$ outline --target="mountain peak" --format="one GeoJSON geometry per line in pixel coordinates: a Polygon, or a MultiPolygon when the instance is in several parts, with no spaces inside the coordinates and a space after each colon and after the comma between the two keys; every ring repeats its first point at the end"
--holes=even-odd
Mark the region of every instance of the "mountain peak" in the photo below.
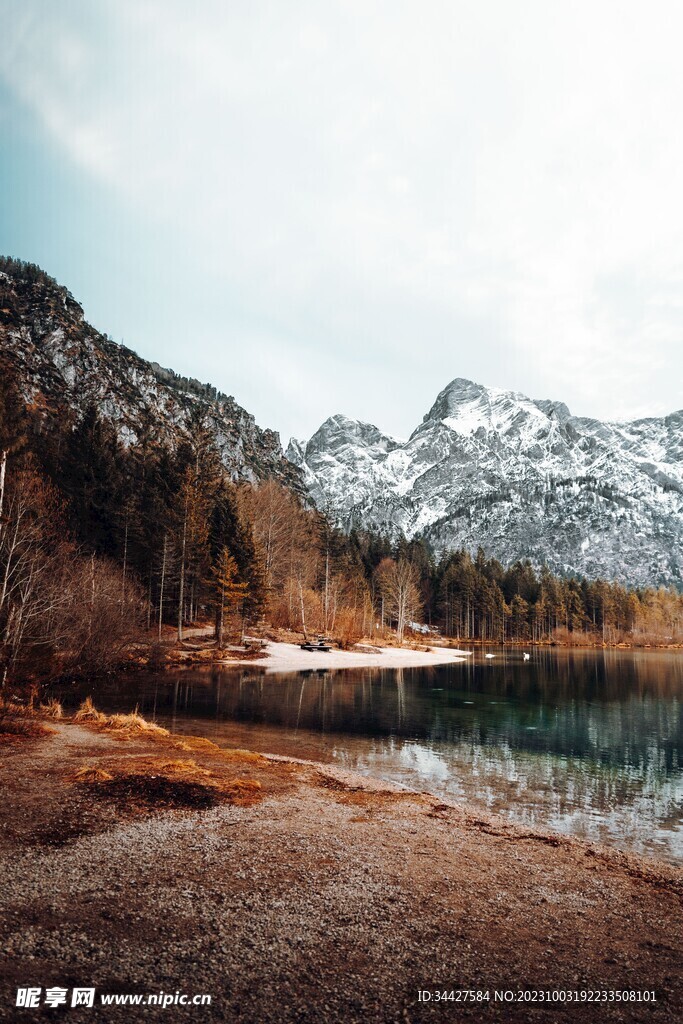
{"type": "Polygon", "coordinates": [[[458,378],[451,380],[447,386],[440,391],[434,403],[428,413],[424,416],[423,421],[442,419],[450,415],[453,410],[464,403],[478,400],[488,391],[485,387],[465,378],[458,378]]]}
{"type": "Polygon", "coordinates": [[[337,510],[340,522],[359,522],[396,536],[423,536],[438,550],[463,546],[473,551],[479,545],[506,564],[528,557],[539,567],[546,562],[555,572],[616,579],[635,585],[683,583],[683,453],[677,415],[617,425],[573,416],[562,402],[532,399],[526,395],[456,377],[439,393],[430,411],[405,443],[390,439],[375,426],[338,415],[326,421],[296,459],[313,499],[337,510]]]}
{"type": "Polygon", "coordinates": [[[379,430],[374,424],[360,420],[338,413],[324,421],[305,446],[306,452],[319,450],[323,447],[330,451],[338,452],[343,448],[371,449],[378,453],[387,452],[397,447],[402,443],[379,430]]]}
{"type": "Polygon", "coordinates": [[[440,392],[430,410],[423,418],[423,425],[440,422],[459,433],[473,433],[482,428],[486,431],[504,432],[519,425],[525,420],[534,425],[533,429],[543,432],[553,423],[562,428],[571,418],[571,413],[564,403],[547,400],[535,401],[520,392],[482,385],[464,378],[455,378],[440,392]]]}

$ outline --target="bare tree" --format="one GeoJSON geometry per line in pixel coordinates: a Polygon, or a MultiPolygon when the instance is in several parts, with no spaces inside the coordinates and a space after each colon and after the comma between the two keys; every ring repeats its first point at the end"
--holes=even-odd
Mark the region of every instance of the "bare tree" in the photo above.
{"type": "Polygon", "coordinates": [[[404,558],[397,561],[386,557],[377,568],[376,574],[380,592],[384,600],[384,611],[395,621],[398,638],[402,639],[407,625],[421,612],[421,600],[419,586],[419,574],[417,568],[404,558]]]}
{"type": "Polygon", "coordinates": [[[91,557],[83,557],[64,534],[61,516],[61,505],[56,491],[29,468],[7,476],[5,485],[3,527],[0,537],[0,678],[3,683],[14,676],[72,671],[89,672],[115,663],[137,632],[142,606],[137,588],[130,580],[122,596],[120,570],[112,563],[91,557]]]}

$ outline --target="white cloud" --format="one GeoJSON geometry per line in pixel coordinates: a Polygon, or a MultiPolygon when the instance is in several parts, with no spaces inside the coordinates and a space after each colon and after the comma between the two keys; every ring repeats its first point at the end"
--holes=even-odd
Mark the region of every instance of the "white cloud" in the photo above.
{"type": "MultiPolygon", "coordinates": [[[[240,304],[240,329],[226,322],[226,334],[243,338],[263,362],[280,341],[310,402],[291,405],[297,387],[281,358],[254,410],[262,421],[300,434],[314,430],[318,416],[339,410],[373,419],[390,432],[409,432],[446,381],[457,374],[565,401],[579,413],[619,417],[680,407],[683,247],[679,172],[683,150],[679,105],[683,76],[678,50],[683,14],[675,3],[548,3],[236,4],[144,0],[60,5],[24,0],[10,8],[0,52],[0,69],[6,84],[74,161],[104,182],[151,225],[174,225],[178,247],[200,275],[207,267],[240,304]]],[[[227,368],[238,400],[253,393],[248,360],[235,355],[227,368]]],[[[207,337],[221,359],[218,323],[207,337]]]]}

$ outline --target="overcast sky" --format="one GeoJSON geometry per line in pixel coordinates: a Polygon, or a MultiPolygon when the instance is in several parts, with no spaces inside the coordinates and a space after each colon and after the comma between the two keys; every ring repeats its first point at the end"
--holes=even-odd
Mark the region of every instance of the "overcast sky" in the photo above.
{"type": "Polygon", "coordinates": [[[566,402],[574,413],[616,418],[667,413],[683,405],[683,10],[677,2],[511,0],[271,3],[243,0],[0,0],[0,251],[38,263],[71,289],[96,327],[150,358],[220,387],[284,437],[305,437],[335,411],[371,421],[401,437],[415,428],[445,383],[457,376],[566,402]]]}

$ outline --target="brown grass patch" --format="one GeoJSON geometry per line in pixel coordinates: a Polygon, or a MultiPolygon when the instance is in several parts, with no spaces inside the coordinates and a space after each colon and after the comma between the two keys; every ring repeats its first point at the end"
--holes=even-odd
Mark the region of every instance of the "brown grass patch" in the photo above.
{"type": "Polygon", "coordinates": [[[216,652],[217,656],[216,660],[223,661],[256,661],[264,659],[268,656],[266,651],[250,648],[246,648],[238,651],[232,651],[216,652]]]}
{"type": "Polygon", "coordinates": [[[182,809],[208,809],[223,803],[240,806],[251,806],[262,798],[260,782],[246,779],[236,779],[220,783],[213,779],[178,776],[137,770],[119,774],[104,780],[93,780],[91,792],[100,799],[113,802],[128,810],[153,812],[159,810],[182,809]]]}
{"type": "Polygon", "coordinates": [[[141,757],[125,760],[125,771],[114,767],[109,771],[93,766],[84,766],[71,777],[74,783],[89,783],[91,794],[104,801],[110,801],[129,811],[138,812],[172,809],[206,809],[224,803],[240,806],[250,806],[263,798],[261,783],[244,777],[225,780],[216,779],[210,771],[190,759],[169,759],[150,757],[141,757]]]}
{"type": "Polygon", "coordinates": [[[187,736],[174,745],[178,749],[192,751],[220,752],[221,748],[213,742],[203,737],[191,736],[187,736]]]}
{"type": "Polygon", "coordinates": [[[147,811],[182,808],[195,809],[208,809],[219,803],[219,796],[215,785],[160,775],[127,773],[119,775],[109,781],[95,784],[92,791],[100,798],[122,805],[128,809],[147,811]]]}
{"type": "Polygon", "coordinates": [[[221,757],[228,761],[236,761],[258,763],[266,763],[268,759],[259,753],[242,749],[230,749],[220,748],[221,757]]]}
{"type": "Polygon", "coordinates": [[[74,722],[79,722],[91,723],[103,730],[122,734],[143,733],[149,736],[164,737],[169,735],[169,731],[153,722],[148,721],[139,714],[137,706],[132,713],[106,715],[99,711],[94,705],[90,695],[82,703],[74,716],[74,722]]]}
{"type": "Polygon", "coordinates": [[[270,763],[264,755],[253,751],[242,749],[221,747],[212,741],[203,737],[187,736],[172,745],[177,749],[187,751],[219,755],[221,760],[232,762],[251,763],[265,765],[270,763]]]}
{"type": "Polygon", "coordinates": [[[92,783],[110,781],[115,777],[105,770],[94,766],[83,766],[74,773],[71,780],[77,783],[92,783]]]}
{"type": "Polygon", "coordinates": [[[362,807],[370,809],[394,803],[406,798],[403,794],[392,791],[381,791],[365,790],[361,788],[341,795],[338,802],[342,803],[349,806],[362,807]]]}
{"type": "Polygon", "coordinates": [[[54,730],[49,728],[35,720],[32,696],[28,705],[0,698],[0,739],[5,742],[16,740],[31,739],[53,734],[54,730]]]}
{"type": "Polygon", "coordinates": [[[41,716],[57,720],[64,718],[64,712],[62,704],[58,701],[53,699],[44,704],[40,704],[38,711],[41,716]]]}
{"type": "Polygon", "coordinates": [[[96,709],[90,696],[88,696],[81,704],[74,716],[74,722],[92,722],[100,724],[104,722],[106,716],[96,709]]]}
{"type": "Polygon", "coordinates": [[[240,806],[250,806],[258,802],[262,799],[262,788],[260,782],[253,780],[237,778],[231,781],[219,784],[219,788],[222,795],[227,799],[230,804],[240,806]]]}
{"type": "Polygon", "coordinates": [[[2,718],[0,721],[0,741],[9,741],[36,738],[54,734],[55,730],[44,725],[29,718],[2,718]]]}
{"type": "Polygon", "coordinates": [[[170,731],[153,722],[149,722],[140,715],[136,709],[134,712],[126,714],[115,714],[108,716],[102,716],[101,724],[104,730],[108,730],[128,732],[139,732],[147,734],[153,734],[157,736],[168,736],[170,731]]]}
{"type": "Polygon", "coordinates": [[[196,775],[206,777],[211,775],[210,771],[197,765],[195,761],[191,760],[171,760],[162,762],[159,767],[164,774],[175,775],[196,775]]]}
{"type": "Polygon", "coordinates": [[[181,760],[177,759],[169,760],[151,757],[131,760],[126,762],[127,767],[138,774],[163,775],[172,777],[187,776],[193,776],[207,778],[211,776],[211,771],[201,767],[194,760],[181,760]]]}

